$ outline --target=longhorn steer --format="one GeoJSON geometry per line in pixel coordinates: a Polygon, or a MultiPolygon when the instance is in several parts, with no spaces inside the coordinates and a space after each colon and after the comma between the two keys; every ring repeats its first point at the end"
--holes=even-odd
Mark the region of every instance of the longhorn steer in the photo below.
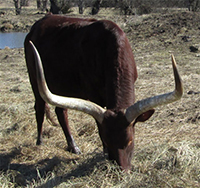
{"type": "Polygon", "coordinates": [[[108,152],[109,159],[114,160],[120,165],[122,169],[129,169],[131,165],[131,160],[134,147],[134,127],[137,122],[143,122],[150,118],[153,113],[155,107],[164,104],[168,104],[181,98],[183,90],[181,80],[177,70],[174,57],[172,55],[172,62],[175,79],[175,89],[173,92],[161,95],[135,102],[134,84],[137,78],[137,71],[131,47],[125,34],[115,23],[107,20],[102,20],[71,18],[64,16],[52,15],[48,15],[35,23],[25,40],[25,56],[31,84],[35,97],[35,105],[38,133],[37,144],[41,143],[42,126],[44,115],[45,103],[49,103],[56,106],[56,112],[59,122],[62,127],[68,143],[68,150],[77,153],[81,153],[75,143],[69,129],[67,117],[67,108],[82,111],[94,117],[97,123],[100,137],[102,141],[104,149],[108,152]]]}

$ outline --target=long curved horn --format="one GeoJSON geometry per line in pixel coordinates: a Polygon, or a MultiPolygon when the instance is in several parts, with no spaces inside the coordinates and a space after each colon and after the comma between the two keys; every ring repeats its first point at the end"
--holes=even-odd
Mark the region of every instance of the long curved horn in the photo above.
{"type": "Polygon", "coordinates": [[[172,63],[175,80],[175,90],[172,92],[156,96],[139,101],[133,105],[129,107],[125,110],[125,115],[127,119],[130,123],[136,118],[143,113],[156,107],[161,105],[168,104],[180,99],[182,96],[183,92],[183,88],[181,78],[178,72],[175,59],[173,55],[171,56],[172,60],[172,63]]]}
{"type": "Polygon", "coordinates": [[[33,50],[34,55],[35,59],[36,68],[37,80],[39,91],[40,94],[43,99],[43,100],[52,105],[62,108],[67,108],[76,110],[84,112],[92,116],[100,123],[102,123],[104,116],[105,109],[98,105],[92,102],[85,100],[76,98],[59,96],[51,93],[47,86],[46,81],[44,74],[43,68],[40,56],[36,48],[32,42],[30,41],[29,41],[33,50]]]}

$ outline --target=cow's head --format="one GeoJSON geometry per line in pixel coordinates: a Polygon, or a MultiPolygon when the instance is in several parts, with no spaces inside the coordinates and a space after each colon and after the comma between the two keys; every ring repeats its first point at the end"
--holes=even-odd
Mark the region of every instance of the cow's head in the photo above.
{"type": "Polygon", "coordinates": [[[127,120],[126,115],[124,111],[120,111],[116,112],[110,110],[106,110],[104,114],[104,118],[102,124],[99,125],[99,133],[103,143],[104,147],[104,151],[108,152],[108,156],[110,160],[116,161],[123,169],[129,169],[131,165],[131,161],[133,153],[134,147],[134,134],[135,132],[134,127],[136,122],[143,122],[150,118],[151,116],[154,112],[154,110],[150,110],[138,116],[134,121],[130,122],[127,120]]]}
{"type": "Polygon", "coordinates": [[[68,108],[77,110],[82,111],[94,117],[97,122],[100,136],[102,140],[103,144],[109,155],[109,159],[113,160],[117,162],[121,168],[126,170],[130,168],[131,164],[131,160],[133,152],[134,146],[134,125],[138,122],[143,122],[150,118],[154,112],[154,108],[161,105],[170,103],[180,99],[183,93],[183,89],[181,79],[179,75],[174,57],[172,55],[172,64],[174,73],[175,81],[175,90],[172,92],[156,96],[139,101],[126,109],[113,110],[109,109],[105,109],[98,105],[92,102],[81,99],[66,97],[59,96],[51,93],[48,88],[46,82],[44,74],[41,60],[38,52],[34,45],[30,42],[31,46],[32,46],[35,58],[37,73],[37,79],[39,91],[41,96],[46,102],[61,108],[68,108]]]}

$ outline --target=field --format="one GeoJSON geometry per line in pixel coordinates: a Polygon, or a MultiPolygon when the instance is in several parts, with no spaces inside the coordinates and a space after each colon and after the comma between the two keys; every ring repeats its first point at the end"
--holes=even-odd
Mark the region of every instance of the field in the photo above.
{"type": "MultiPolygon", "coordinates": [[[[147,122],[136,124],[135,147],[134,156],[132,160],[133,169],[130,173],[125,173],[119,170],[118,166],[112,163],[105,158],[102,151],[102,146],[94,120],[88,115],[75,111],[69,111],[69,120],[73,135],[82,152],[81,156],[66,152],[66,142],[60,126],[55,126],[49,123],[48,119],[45,119],[43,133],[44,144],[36,147],[36,138],[37,134],[34,110],[34,100],[28,77],[24,56],[24,49],[11,49],[7,48],[0,50],[0,168],[0,187],[26,187],[30,188],[37,187],[43,188],[58,187],[70,187],[74,188],[85,187],[97,187],[105,188],[110,187],[151,188],[156,187],[191,188],[200,187],[200,52],[198,48],[200,44],[200,13],[194,13],[180,10],[163,13],[156,13],[140,16],[121,16],[114,10],[104,9],[94,18],[101,19],[109,19],[115,22],[125,31],[132,47],[139,75],[136,84],[136,100],[171,91],[174,89],[174,83],[170,55],[174,54],[184,86],[184,94],[181,100],[171,104],[157,108],[155,113],[147,122]],[[190,46],[197,47],[196,52],[191,52],[190,46]]],[[[36,20],[44,16],[31,9],[28,14],[24,10],[23,15],[15,16],[12,9],[2,9],[6,13],[0,17],[0,29],[7,24],[14,25],[7,31],[27,31],[36,20]]],[[[69,16],[79,16],[74,11],[69,16]]],[[[51,111],[54,116],[54,106],[51,111]]],[[[90,15],[83,15],[84,18],[90,15]]]]}

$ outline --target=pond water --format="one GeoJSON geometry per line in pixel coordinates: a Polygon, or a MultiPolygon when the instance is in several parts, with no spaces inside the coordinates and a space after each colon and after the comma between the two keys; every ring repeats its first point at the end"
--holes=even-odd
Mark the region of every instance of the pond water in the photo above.
{"type": "Polygon", "coordinates": [[[4,49],[5,47],[14,48],[22,48],[23,46],[24,40],[27,34],[28,33],[17,32],[14,32],[10,33],[0,33],[0,49],[4,49]]]}

